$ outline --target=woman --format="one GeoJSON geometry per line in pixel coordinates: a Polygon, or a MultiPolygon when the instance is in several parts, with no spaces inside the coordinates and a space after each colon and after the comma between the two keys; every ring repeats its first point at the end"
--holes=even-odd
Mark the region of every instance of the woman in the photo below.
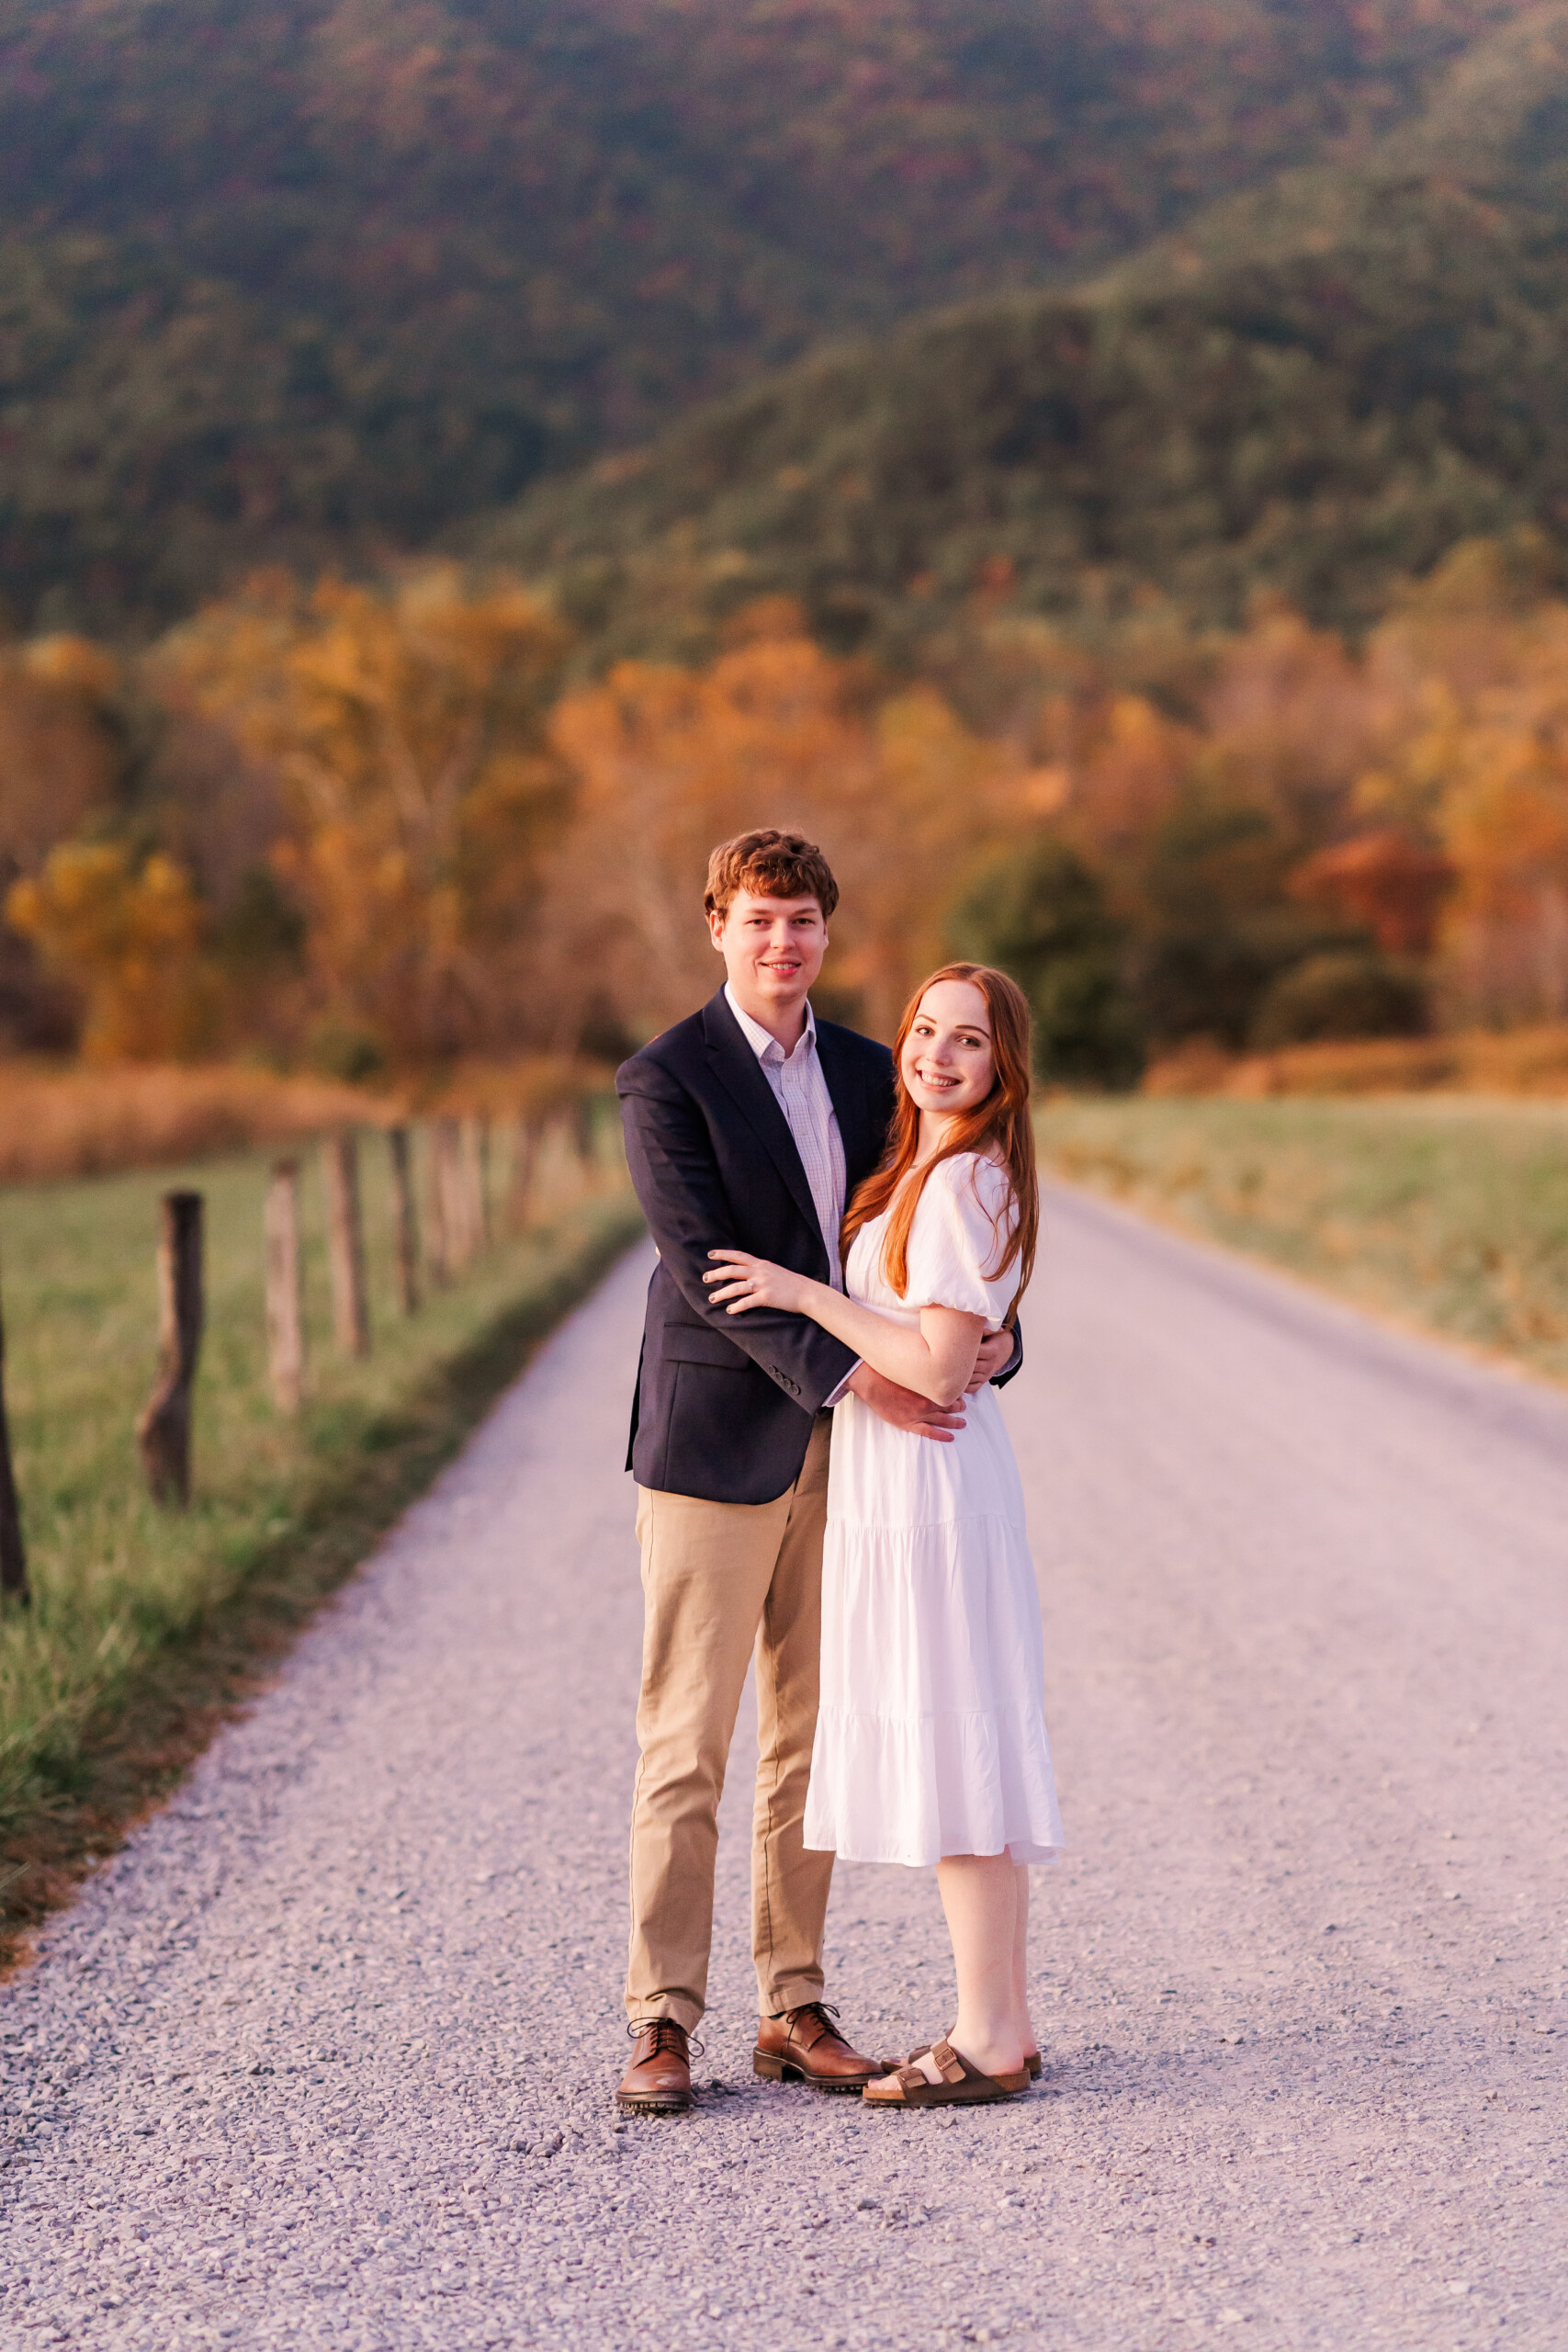
{"type": "MultiPolygon", "coordinates": [[[[957,2014],[950,2034],[863,2092],[870,2103],[908,2107],[977,2103],[1016,2096],[1040,2066],[1026,2002],[1027,1864],[1049,1860],[1063,1842],[1043,1715],[1043,1634],[1017,1468],[994,1391],[964,1401],[967,1424],[949,1446],[894,1430],[851,1396],[835,1409],[824,1562],[821,1700],[805,1826],[806,1842],[851,1860],[936,1867],[957,1968],[957,2014]]],[[[898,1102],[883,1166],[859,1188],[844,1219],[845,1295],[738,1250],[715,1250],[714,1295],[733,1315],[764,1305],[810,1316],[886,1376],[945,1405],[963,1400],[983,1336],[1012,1317],[1033,1265],[1038,1217],[1026,1001],[1004,974],[960,962],[933,974],[906,1010],[895,1046],[898,1102]]]]}

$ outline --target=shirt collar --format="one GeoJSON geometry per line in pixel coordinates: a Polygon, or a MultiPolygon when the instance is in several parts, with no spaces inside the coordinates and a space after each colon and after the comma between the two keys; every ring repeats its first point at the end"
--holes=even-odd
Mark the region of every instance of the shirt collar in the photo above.
{"type": "MultiPolygon", "coordinates": [[[[748,1044],[760,1061],[769,1057],[770,1051],[781,1060],[792,1058],[770,1033],[745,1012],[738,1001],[730,983],[727,980],[723,992],[727,1001],[748,1044]]],[[[795,1052],[799,1053],[804,1046],[809,1051],[816,1051],[816,1027],[813,1011],[807,1000],[805,1011],[805,1025],[795,1052]]]]}

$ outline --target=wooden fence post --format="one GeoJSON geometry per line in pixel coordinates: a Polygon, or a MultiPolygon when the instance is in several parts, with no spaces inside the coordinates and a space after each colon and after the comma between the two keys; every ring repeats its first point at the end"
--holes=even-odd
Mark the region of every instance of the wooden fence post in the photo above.
{"type": "Polygon", "coordinates": [[[513,1233],[524,1231],[529,1216],[540,1137],[540,1122],[536,1116],[520,1114],[513,1125],[512,1157],[506,1206],[506,1223],[513,1233]]]}
{"type": "Polygon", "coordinates": [[[446,1181],[443,1163],[442,1121],[436,1120],[426,1126],[426,1213],[424,1233],[426,1268],[433,1286],[445,1287],[451,1277],[451,1243],[446,1222],[446,1181]]]}
{"type": "Polygon", "coordinates": [[[490,1129],[487,1118],[477,1116],[463,1120],[460,1131],[463,1200],[468,1238],[468,1255],[471,1257],[488,1248],[490,1238],[489,1190],[490,1129]]]}
{"type": "Polygon", "coordinates": [[[344,1351],[358,1358],[368,1354],[370,1346],[356,1138],[350,1131],[326,1137],[322,1149],[328,1216],[329,1258],[335,1340],[344,1351]]]}
{"type": "Polygon", "coordinates": [[[299,1411],[304,1386],[305,1353],[299,1216],[299,1163],[293,1159],[281,1159],[274,1164],[265,1213],[265,1305],[270,1385],[276,1406],[286,1414],[299,1411]]]}
{"type": "Polygon", "coordinates": [[[159,1377],[137,1423],[138,1450],[154,1500],[189,1502],[191,1392],[203,1329],[203,1195],[191,1192],[173,1192],[163,1195],[157,1260],[160,1315],[159,1377]]]}
{"type": "Polygon", "coordinates": [[[443,1232],[445,1266],[448,1275],[463,1270],[473,1253],[472,1224],[459,1123],[452,1117],[441,1117],[433,1122],[431,1133],[433,1193],[438,1202],[443,1232]]]}
{"type": "Polygon", "coordinates": [[[392,1184],[395,1252],[400,1308],[406,1317],[416,1313],[420,1305],[418,1263],[419,1239],[407,1127],[399,1125],[389,1131],[392,1184]]]}
{"type": "Polygon", "coordinates": [[[579,1131],[575,1108],[558,1110],[551,1117],[547,1128],[542,1157],[545,1185],[547,1196],[558,1205],[560,1194],[567,1192],[575,1200],[581,1175],[578,1149],[579,1131]]]}
{"type": "Polygon", "coordinates": [[[31,1601],[17,1494],[15,1481],[4,1387],[5,1339],[3,1315],[0,1315],[0,1594],[10,1596],[25,1606],[31,1601]]]}

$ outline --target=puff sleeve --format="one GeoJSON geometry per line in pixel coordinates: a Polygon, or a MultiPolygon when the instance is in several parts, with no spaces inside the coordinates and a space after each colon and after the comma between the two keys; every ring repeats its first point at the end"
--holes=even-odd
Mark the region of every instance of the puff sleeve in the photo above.
{"type": "Polygon", "coordinates": [[[998,1277],[989,1273],[1006,1251],[1019,1215],[1008,1174],[995,1160],[973,1154],[963,1154],[937,1164],[926,1181],[916,1213],[908,1248],[908,1307],[941,1306],[985,1317],[990,1327],[1000,1328],[1013,1302],[1020,1274],[1016,1262],[998,1277]]]}

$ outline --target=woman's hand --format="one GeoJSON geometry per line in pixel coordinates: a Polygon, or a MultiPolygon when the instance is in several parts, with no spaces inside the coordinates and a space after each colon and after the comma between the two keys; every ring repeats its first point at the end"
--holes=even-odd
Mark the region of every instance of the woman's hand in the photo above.
{"type": "Polygon", "coordinates": [[[707,1285],[723,1285],[710,1290],[714,1302],[725,1305],[727,1314],[735,1315],[757,1306],[770,1306],[788,1312],[806,1312],[807,1295],[813,1286],[807,1277],[793,1273],[766,1260],[736,1250],[714,1250],[707,1255],[721,1263],[703,1277],[707,1285]]]}
{"type": "Polygon", "coordinates": [[[963,1391],[974,1370],[987,1319],[983,1316],[943,1306],[922,1306],[916,1330],[819,1283],[739,1249],[716,1249],[706,1253],[715,1264],[703,1277],[712,1300],[731,1316],[760,1306],[808,1316],[840,1342],[882,1381],[934,1403],[940,1421],[962,1428],[963,1391]]]}

